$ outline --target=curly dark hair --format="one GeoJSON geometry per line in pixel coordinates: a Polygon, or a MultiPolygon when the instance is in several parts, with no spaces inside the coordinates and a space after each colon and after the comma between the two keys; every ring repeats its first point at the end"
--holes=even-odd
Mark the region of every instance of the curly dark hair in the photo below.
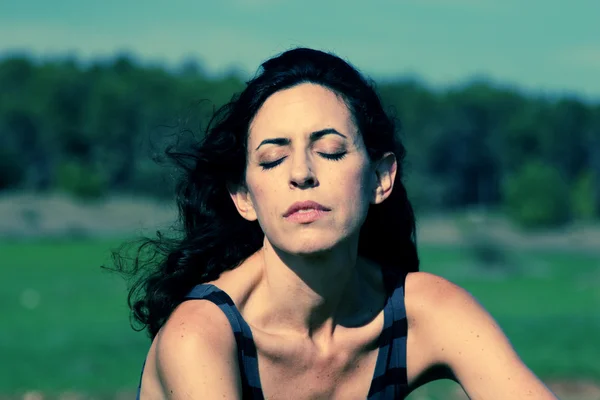
{"type": "Polygon", "coordinates": [[[217,279],[222,272],[235,268],[262,246],[264,235],[257,221],[249,222],[239,215],[229,195],[228,186],[244,184],[249,126],[257,112],[266,99],[276,92],[303,83],[319,84],[333,91],[346,103],[361,134],[371,160],[377,160],[387,152],[393,152],[399,164],[393,192],[383,203],[371,206],[360,232],[358,254],[381,265],[385,269],[398,275],[418,270],[419,264],[416,246],[415,217],[402,180],[405,149],[398,135],[395,121],[385,111],[372,83],[368,81],[351,65],[333,54],[306,48],[297,48],[285,52],[263,63],[256,76],[248,82],[244,90],[215,112],[201,139],[187,146],[187,151],[168,149],[166,154],[181,172],[177,185],[177,201],[181,234],[171,239],[158,231],[156,238],[143,238],[131,257],[124,256],[123,248],[113,253],[116,270],[132,279],[128,300],[134,318],[152,339],[190,289],[196,284],[217,279]]]}

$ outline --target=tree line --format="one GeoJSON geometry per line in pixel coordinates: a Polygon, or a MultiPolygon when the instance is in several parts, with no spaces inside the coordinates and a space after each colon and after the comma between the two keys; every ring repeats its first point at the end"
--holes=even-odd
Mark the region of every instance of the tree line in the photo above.
{"type": "MultiPolygon", "coordinates": [[[[223,104],[244,87],[244,78],[233,73],[218,77],[208,75],[192,61],[172,70],[156,66],[143,66],[124,56],[84,65],[73,59],[36,62],[29,58],[13,56],[0,61],[0,190],[61,191],[92,201],[112,193],[132,193],[168,199],[172,194],[172,177],[168,168],[152,160],[170,140],[187,132],[201,133],[215,108],[223,104]]],[[[506,212],[525,227],[561,225],[578,220],[592,220],[600,217],[600,106],[574,97],[546,97],[534,95],[480,81],[445,90],[433,90],[417,81],[400,79],[378,83],[377,87],[386,106],[398,119],[407,151],[406,185],[417,210],[455,210],[476,207],[506,212]]]]}

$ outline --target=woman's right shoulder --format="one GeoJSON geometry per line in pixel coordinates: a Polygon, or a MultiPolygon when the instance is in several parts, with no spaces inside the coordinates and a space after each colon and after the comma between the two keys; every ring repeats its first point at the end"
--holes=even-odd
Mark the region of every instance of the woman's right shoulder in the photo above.
{"type": "Polygon", "coordinates": [[[187,345],[197,341],[206,342],[214,342],[213,345],[230,346],[235,344],[234,335],[226,315],[218,305],[209,300],[197,299],[187,300],[177,306],[156,336],[157,348],[187,345]]]}
{"type": "Polygon", "coordinates": [[[224,312],[215,304],[206,300],[188,300],[179,305],[173,312],[155,338],[155,359],[156,371],[164,391],[174,398],[179,398],[173,393],[194,393],[202,399],[217,394],[235,398],[236,391],[240,386],[237,348],[232,328],[224,312]]]}
{"type": "MultiPolygon", "coordinates": [[[[211,357],[214,349],[217,356],[227,355],[227,359],[237,362],[237,348],[232,325],[224,311],[218,305],[207,299],[190,299],[183,302],[177,306],[156,336],[157,363],[168,363],[174,354],[202,351],[208,352],[205,357],[211,357]]],[[[217,280],[206,283],[213,286],[226,295],[233,303],[235,308],[243,307],[260,277],[256,254],[246,260],[235,269],[222,273],[217,280]]]]}

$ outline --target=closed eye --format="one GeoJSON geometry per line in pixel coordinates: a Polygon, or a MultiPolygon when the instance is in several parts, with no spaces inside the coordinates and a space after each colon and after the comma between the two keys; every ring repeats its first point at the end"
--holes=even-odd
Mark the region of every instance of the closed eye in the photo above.
{"type": "MultiPolygon", "coordinates": [[[[318,154],[324,158],[330,160],[336,161],[340,160],[345,157],[347,153],[345,152],[331,154],[327,153],[323,153],[319,152],[318,154]]],[[[282,158],[272,162],[261,163],[259,164],[262,168],[264,170],[268,170],[273,168],[282,163],[285,158],[288,158],[286,157],[282,157],[282,158]]]]}
{"type": "Polygon", "coordinates": [[[268,170],[273,168],[280,164],[286,157],[284,157],[280,159],[272,162],[262,163],[258,164],[262,167],[263,170],[268,170]]]}
{"type": "Polygon", "coordinates": [[[339,153],[335,153],[333,154],[325,153],[318,153],[318,154],[327,159],[332,160],[336,160],[334,161],[340,160],[345,157],[346,153],[347,152],[343,152],[339,153]]]}

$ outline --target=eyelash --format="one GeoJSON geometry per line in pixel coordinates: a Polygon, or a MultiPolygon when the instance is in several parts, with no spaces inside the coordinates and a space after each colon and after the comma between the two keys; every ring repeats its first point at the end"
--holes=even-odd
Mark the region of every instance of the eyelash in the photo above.
{"type": "MultiPolygon", "coordinates": [[[[346,156],[346,152],[342,152],[342,153],[331,154],[325,153],[317,153],[326,159],[334,161],[338,161],[342,159],[346,156]]],[[[268,170],[273,168],[280,164],[286,157],[284,157],[280,159],[273,162],[265,163],[261,163],[260,166],[261,166],[263,170],[268,170]]]]}

